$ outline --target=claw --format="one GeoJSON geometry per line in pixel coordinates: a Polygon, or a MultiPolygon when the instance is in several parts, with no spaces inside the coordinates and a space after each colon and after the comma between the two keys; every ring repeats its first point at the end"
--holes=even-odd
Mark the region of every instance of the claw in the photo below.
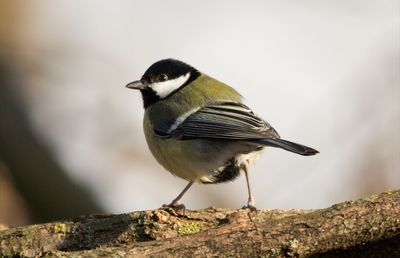
{"type": "Polygon", "coordinates": [[[166,205],[167,204],[163,204],[162,207],[163,208],[170,208],[174,210],[184,210],[186,209],[184,204],[174,203],[173,203],[166,205]]]}
{"type": "Polygon", "coordinates": [[[255,212],[253,211],[257,211],[257,208],[254,206],[249,204],[244,206],[243,205],[242,209],[250,209],[248,210],[255,212]]]}

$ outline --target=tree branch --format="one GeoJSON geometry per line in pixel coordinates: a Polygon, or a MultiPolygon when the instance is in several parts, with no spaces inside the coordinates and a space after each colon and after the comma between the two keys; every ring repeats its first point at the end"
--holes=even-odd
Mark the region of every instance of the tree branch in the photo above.
{"type": "Polygon", "coordinates": [[[135,212],[118,215],[93,215],[81,217],[73,220],[9,229],[0,231],[0,256],[53,257],[88,257],[111,256],[118,257],[155,256],[192,257],[196,256],[293,257],[317,257],[321,255],[325,257],[352,257],[374,255],[385,257],[400,257],[400,190],[389,191],[362,199],[336,204],[327,209],[311,210],[265,210],[254,212],[247,210],[223,209],[209,209],[194,211],[189,210],[177,212],[171,209],[161,209],[135,212]]]}

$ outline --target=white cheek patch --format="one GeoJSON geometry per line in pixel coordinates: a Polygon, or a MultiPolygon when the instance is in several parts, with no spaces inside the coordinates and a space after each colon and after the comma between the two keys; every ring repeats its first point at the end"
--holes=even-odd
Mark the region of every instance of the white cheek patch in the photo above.
{"type": "Polygon", "coordinates": [[[186,74],[174,79],[168,80],[167,81],[154,83],[149,85],[160,98],[164,98],[171,94],[174,91],[179,88],[184,84],[186,83],[190,76],[190,72],[186,73],[186,74]]]}

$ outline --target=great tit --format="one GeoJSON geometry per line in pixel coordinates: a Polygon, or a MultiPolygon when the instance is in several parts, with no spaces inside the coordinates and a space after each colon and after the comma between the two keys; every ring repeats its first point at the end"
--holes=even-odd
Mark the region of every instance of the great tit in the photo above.
{"type": "Polygon", "coordinates": [[[185,208],[179,201],[193,183],[210,184],[227,182],[236,178],[243,172],[246,178],[248,195],[247,208],[255,209],[255,202],[251,192],[249,178],[248,167],[255,161],[266,146],[276,147],[305,156],[314,155],[319,151],[306,146],[281,139],[276,130],[244,104],[242,96],[233,88],[201,72],[184,62],[173,59],[165,59],[152,64],[145,72],[141,79],[127,84],[127,88],[140,90],[145,110],[143,124],[144,134],[150,150],[157,161],[172,174],[188,181],[187,185],[183,190],[168,206],[174,208],[185,208]]]}

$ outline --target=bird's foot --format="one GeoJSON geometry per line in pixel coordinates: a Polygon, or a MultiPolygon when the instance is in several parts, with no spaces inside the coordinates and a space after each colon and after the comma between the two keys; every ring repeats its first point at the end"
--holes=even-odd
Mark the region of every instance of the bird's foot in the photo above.
{"type": "Polygon", "coordinates": [[[175,203],[173,202],[171,203],[167,205],[168,204],[164,204],[163,203],[162,208],[170,208],[174,210],[184,210],[186,209],[184,204],[182,204],[177,202],[175,203]]]}
{"type": "Polygon", "coordinates": [[[242,209],[249,209],[251,211],[257,211],[257,208],[255,206],[248,204],[244,206],[243,205],[242,209]]]}

